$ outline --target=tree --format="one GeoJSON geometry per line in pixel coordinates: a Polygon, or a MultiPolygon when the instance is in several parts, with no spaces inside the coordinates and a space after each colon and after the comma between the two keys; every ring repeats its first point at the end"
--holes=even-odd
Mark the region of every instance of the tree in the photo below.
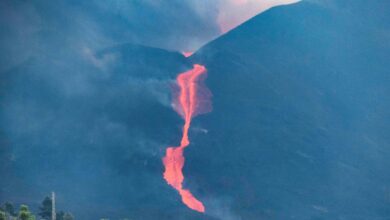
{"type": "Polygon", "coordinates": [[[31,212],[29,210],[28,206],[24,205],[21,205],[19,210],[18,219],[19,220],[35,220],[35,216],[31,214],[31,212]]]}
{"type": "Polygon", "coordinates": [[[52,201],[50,197],[46,196],[42,202],[41,206],[39,208],[40,212],[38,214],[42,219],[46,219],[47,220],[51,219],[52,205],[52,201]]]}
{"type": "Polygon", "coordinates": [[[0,220],[6,220],[6,213],[4,211],[0,211],[0,220]]]}
{"type": "Polygon", "coordinates": [[[74,220],[74,218],[72,214],[70,213],[65,213],[64,217],[63,215],[63,220],[74,220]]]}
{"type": "Polygon", "coordinates": [[[61,211],[57,213],[56,216],[56,220],[74,220],[74,218],[72,214],[67,212],[68,213],[66,213],[62,211],[61,211]]]}
{"type": "Polygon", "coordinates": [[[14,211],[14,206],[11,204],[13,203],[8,202],[4,203],[4,204],[2,208],[6,214],[8,214],[12,216],[16,216],[15,209],[14,211]]]}
{"type": "Polygon", "coordinates": [[[56,220],[63,220],[64,218],[65,213],[62,211],[60,211],[56,213],[56,220]]]}

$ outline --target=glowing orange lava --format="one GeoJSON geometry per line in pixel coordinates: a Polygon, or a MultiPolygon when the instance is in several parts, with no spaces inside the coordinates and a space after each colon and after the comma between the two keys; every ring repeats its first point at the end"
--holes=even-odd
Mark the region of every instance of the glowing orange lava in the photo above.
{"type": "Polygon", "coordinates": [[[186,72],[179,74],[177,78],[177,83],[180,89],[177,97],[175,101],[176,107],[176,111],[183,117],[185,122],[183,128],[183,132],[180,146],[167,148],[165,157],[163,159],[163,163],[165,167],[164,177],[168,184],[177,190],[181,196],[183,203],[193,210],[200,212],[205,212],[205,207],[199,200],[195,198],[189,190],[183,188],[184,175],[183,174],[182,169],[184,165],[185,159],[183,155],[184,148],[186,148],[190,143],[188,136],[191,120],[195,115],[206,112],[210,110],[210,101],[209,103],[210,94],[207,89],[208,88],[203,87],[201,83],[206,73],[206,68],[201,65],[195,64],[192,69],[186,72]]]}
{"type": "Polygon", "coordinates": [[[182,52],[182,53],[185,57],[189,57],[194,53],[192,52],[182,52]]]}

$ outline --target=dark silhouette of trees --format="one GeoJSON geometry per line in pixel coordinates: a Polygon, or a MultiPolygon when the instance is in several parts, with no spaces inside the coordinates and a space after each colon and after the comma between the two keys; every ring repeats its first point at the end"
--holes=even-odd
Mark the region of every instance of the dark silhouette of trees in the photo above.
{"type": "MultiPolygon", "coordinates": [[[[11,203],[7,202],[0,206],[0,220],[36,220],[35,215],[33,215],[30,211],[28,206],[26,205],[21,205],[18,212],[16,214],[14,207],[11,203]]],[[[52,200],[50,197],[46,196],[42,202],[39,208],[39,211],[38,216],[40,216],[39,220],[52,220],[52,200]]],[[[59,211],[56,214],[56,220],[74,220],[74,219],[73,215],[69,212],[59,211]]]]}
{"type": "Polygon", "coordinates": [[[12,219],[17,216],[17,213],[15,213],[14,206],[13,207],[12,203],[6,202],[0,207],[0,220],[4,220],[2,218],[4,217],[6,220],[11,219],[12,219]]]}
{"type": "Polygon", "coordinates": [[[50,197],[46,196],[42,202],[40,207],[39,208],[40,211],[39,211],[38,215],[43,219],[49,220],[51,219],[52,205],[52,201],[50,197]]]}
{"type": "Polygon", "coordinates": [[[56,220],[63,220],[65,213],[62,211],[60,211],[56,213],[56,220]]]}
{"type": "Polygon", "coordinates": [[[5,202],[2,207],[3,211],[7,214],[11,215],[12,216],[16,216],[15,210],[13,204],[9,202],[5,202]]]}

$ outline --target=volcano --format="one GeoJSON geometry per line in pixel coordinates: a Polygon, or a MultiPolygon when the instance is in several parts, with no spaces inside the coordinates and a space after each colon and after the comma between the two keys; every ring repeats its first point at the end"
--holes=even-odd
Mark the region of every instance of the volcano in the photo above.
{"type": "Polygon", "coordinates": [[[390,215],[390,120],[390,44],[390,19],[388,11],[390,2],[382,0],[307,0],[296,4],[272,8],[204,46],[187,58],[180,53],[133,44],[120,45],[92,53],[63,50],[54,41],[47,41],[45,50],[14,68],[1,73],[1,143],[1,161],[0,201],[12,200],[22,203],[27,194],[31,200],[38,201],[43,193],[55,190],[61,205],[72,210],[79,219],[99,219],[109,215],[115,218],[177,220],[183,219],[228,220],[276,220],[280,219],[345,220],[388,219],[390,215]],[[185,149],[185,165],[181,168],[186,180],[181,184],[205,205],[206,213],[195,212],[181,203],[182,197],[171,188],[162,177],[164,166],[161,160],[166,154],[167,147],[181,144],[183,120],[173,109],[171,87],[177,80],[177,75],[192,69],[195,63],[207,68],[207,79],[203,82],[213,92],[213,111],[193,118],[187,134],[192,143],[185,149]]]}
{"type": "Polygon", "coordinates": [[[390,147],[390,98],[390,74],[389,14],[385,12],[390,6],[389,2],[381,1],[305,1],[292,5],[273,8],[259,15],[223,36],[204,46],[191,57],[195,62],[204,64],[208,69],[207,85],[213,93],[213,112],[197,121],[209,130],[208,134],[191,153],[192,157],[199,158],[197,170],[207,171],[208,175],[198,175],[198,185],[210,187],[205,189],[211,197],[230,197],[233,201],[232,208],[243,219],[380,219],[390,215],[388,195],[389,191],[390,173],[386,171],[389,166],[390,147]]]}

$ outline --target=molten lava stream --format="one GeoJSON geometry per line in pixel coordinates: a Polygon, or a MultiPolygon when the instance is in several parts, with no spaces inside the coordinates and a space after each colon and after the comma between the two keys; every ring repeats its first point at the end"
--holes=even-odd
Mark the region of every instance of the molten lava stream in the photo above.
{"type": "Polygon", "coordinates": [[[177,78],[177,83],[179,87],[179,94],[175,101],[177,111],[184,119],[183,133],[182,136],[180,146],[167,148],[165,157],[163,159],[163,163],[165,167],[164,177],[168,184],[177,190],[181,196],[183,203],[193,210],[200,212],[205,212],[205,207],[199,200],[195,198],[189,190],[183,188],[184,176],[182,170],[185,160],[183,153],[184,150],[190,143],[188,136],[188,132],[191,124],[191,119],[198,114],[204,113],[210,110],[209,101],[210,94],[206,88],[201,85],[201,80],[205,78],[201,76],[206,74],[206,68],[201,65],[195,64],[192,69],[186,72],[179,74],[177,78]]]}

